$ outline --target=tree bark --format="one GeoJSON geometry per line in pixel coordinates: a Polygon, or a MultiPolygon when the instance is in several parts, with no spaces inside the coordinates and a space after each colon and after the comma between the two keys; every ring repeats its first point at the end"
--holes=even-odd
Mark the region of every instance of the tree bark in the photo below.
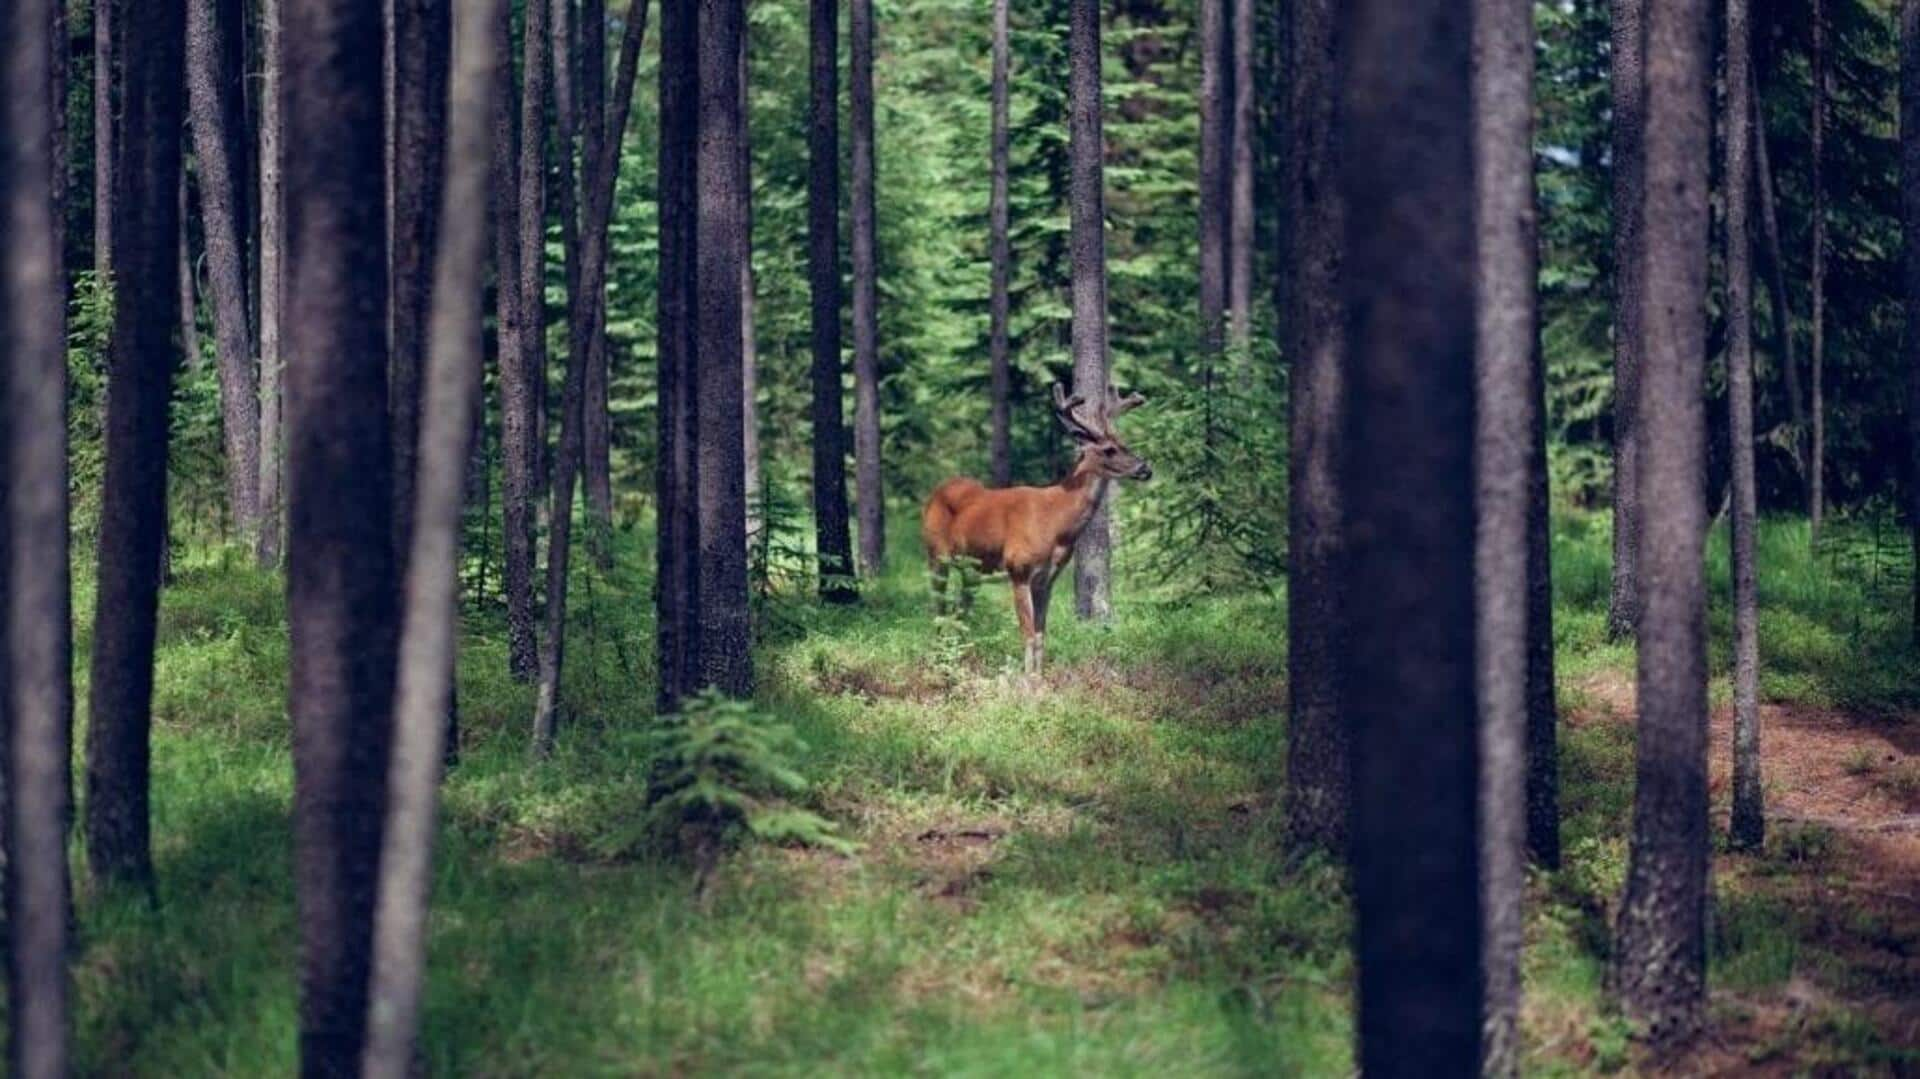
{"type": "Polygon", "coordinates": [[[4,788],[5,886],[10,1074],[28,1079],[63,1077],[70,1069],[68,926],[71,915],[66,841],[71,815],[70,743],[72,711],[65,341],[57,172],[63,167],[49,68],[57,18],[52,0],[20,0],[0,15],[6,42],[0,81],[6,106],[0,112],[0,217],[9,243],[0,267],[0,338],[9,344],[0,367],[0,412],[10,420],[0,436],[0,727],[4,788]]]}
{"type": "MultiPolygon", "coordinates": [[[[605,338],[606,298],[603,292],[589,295],[584,418],[584,490],[590,525],[590,538],[595,564],[605,571],[613,566],[612,535],[613,512],[611,466],[610,364],[605,338]]],[[[582,115],[581,166],[584,171],[600,160],[608,136],[605,95],[606,61],[606,0],[583,0],[580,21],[581,63],[580,102],[582,115]]],[[[611,137],[618,141],[622,134],[616,130],[611,137]]]]}
{"type": "Polygon", "coordinates": [[[496,21],[494,36],[500,74],[493,104],[492,196],[494,213],[498,358],[497,382],[500,394],[503,551],[503,581],[506,600],[510,674],[518,681],[532,680],[538,664],[533,611],[534,529],[532,502],[537,454],[536,447],[534,373],[528,366],[523,298],[517,124],[518,105],[512,63],[511,4],[504,4],[496,21]]]}
{"type": "Polygon", "coordinates": [[[1733,793],[1730,834],[1735,845],[1757,850],[1764,835],[1759,749],[1757,612],[1755,552],[1756,511],[1752,356],[1751,251],[1749,220],[1752,167],[1753,102],[1751,98],[1751,41],[1748,0],[1728,0],[1726,17],[1725,234],[1729,419],[1732,502],[1732,567],[1734,602],[1734,692],[1733,793]]]}
{"type": "Polygon", "coordinates": [[[93,0],[94,91],[93,100],[94,148],[93,158],[94,200],[93,241],[96,273],[105,276],[112,272],[113,232],[115,216],[116,172],[122,94],[121,49],[116,29],[125,0],[93,0]]]}
{"type": "Polygon", "coordinates": [[[1228,184],[1227,257],[1227,318],[1230,343],[1243,350],[1251,339],[1255,230],[1255,153],[1256,91],[1254,69],[1254,0],[1232,0],[1231,42],[1232,66],[1230,179],[1228,184]]]}
{"type": "Polygon", "coordinates": [[[451,10],[446,0],[392,0],[393,136],[388,170],[391,205],[390,223],[389,338],[390,346],[389,391],[394,457],[394,551],[403,560],[410,548],[422,408],[422,383],[445,146],[451,10]]]}
{"type": "Polygon", "coordinates": [[[1546,410],[1546,363],[1536,327],[1531,375],[1533,430],[1530,437],[1528,532],[1528,618],[1526,790],[1528,851],[1534,863],[1548,870],[1559,869],[1561,858],[1558,753],[1551,553],[1552,532],[1546,410]]]}
{"type": "Polygon", "coordinates": [[[1613,983],[1625,1014],[1654,1044],[1674,1044],[1699,1030],[1705,1005],[1705,918],[1708,860],[1706,765],[1707,723],[1703,545],[1706,522],[1703,491],[1705,306],[1707,278],[1710,48],[1707,0],[1664,0],[1648,7],[1644,281],[1649,303],[1642,326],[1641,489],[1647,509],[1642,566],[1644,594],[1638,625],[1638,730],[1634,820],[1627,881],[1616,932],[1613,983]]]}
{"type": "Polygon", "coordinates": [[[282,125],[280,0],[263,0],[264,87],[259,121],[260,217],[259,234],[260,390],[260,528],[256,553],[260,566],[278,566],[283,548],[284,518],[282,499],[284,465],[282,422],[284,366],[281,344],[282,314],[285,302],[283,269],[285,212],[282,184],[282,125]]]}
{"type": "MultiPolygon", "coordinates": [[[[1070,0],[1069,57],[1069,181],[1072,315],[1073,393],[1091,401],[1104,401],[1111,385],[1107,349],[1107,292],[1105,257],[1104,142],[1102,124],[1100,7],[1097,0],[1070,0]]],[[[1110,553],[1110,510],[1112,487],[1107,497],[1096,509],[1074,546],[1076,615],[1104,623],[1111,619],[1110,553]]]]}
{"type": "MultiPolygon", "coordinates": [[[[537,672],[538,652],[532,580],[537,564],[533,502],[542,486],[540,476],[547,459],[545,444],[545,389],[547,352],[545,338],[545,140],[549,84],[550,10],[547,0],[534,0],[525,6],[518,178],[520,243],[521,378],[527,391],[528,459],[525,540],[526,549],[524,607],[516,611],[515,572],[509,568],[509,635],[527,645],[525,676],[515,666],[516,677],[532,678],[537,672]]],[[[510,662],[519,663],[517,646],[510,642],[510,662]]]]}
{"type": "Polygon", "coordinates": [[[190,218],[191,203],[189,178],[183,168],[177,185],[178,195],[177,257],[179,281],[179,325],[181,350],[188,369],[198,369],[203,358],[197,322],[196,286],[191,239],[190,218]]]}
{"type": "Polygon", "coordinates": [[[1810,271],[1811,312],[1810,376],[1811,449],[1808,470],[1810,527],[1810,540],[1817,545],[1825,511],[1824,471],[1825,437],[1823,390],[1825,290],[1827,239],[1825,184],[1825,135],[1828,88],[1826,45],[1827,19],[1821,0],[1812,0],[1811,23],[1812,27],[1811,70],[1812,113],[1810,123],[1811,145],[1811,236],[1810,271]]]}
{"type": "Polygon", "coordinates": [[[990,483],[997,488],[1011,485],[1011,378],[1009,344],[1011,254],[1009,232],[1009,0],[994,0],[992,23],[990,228],[990,483]]]}
{"type": "Polygon", "coordinates": [[[1292,367],[1289,396],[1288,665],[1289,672],[1288,777],[1286,807],[1290,844],[1296,849],[1317,849],[1344,859],[1348,838],[1350,729],[1339,712],[1338,693],[1347,646],[1344,626],[1347,603],[1340,568],[1345,556],[1341,418],[1346,390],[1345,317],[1341,291],[1345,202],[1337,180],[1340,137],[1333,115],[1337,44],[1332,0],[1302,0],[1290,7],[1286,207],[1289,279],[1288,354],[1292,367]]]}
{"type": "Polygon", "coordinates": [[[846,483],[847,438],[843,414],[841,316],[841,278],[839,245],[838,0],[810,0],[809,205],[808,225],[812,363],[812,490],[821,597],[830,602],[849,602],[856,598],[846,483]]]}
{"type": "Polygon", "coordinates": [[[394,707],[395,730],[377,898],[368,1039],[362,1072],[375,1079],[403,1079],[411,1073],[425,973],[426,930],[439,781],[445,749],[445,718],[453,705],[452,682],[445,677],[455,660],[463,479],[481,381],[482,272],[487,244],[486,202],[495,68],[501,58],[494,41],[500,0],[461,4],[455,16],[444,194],[440,212],[414,520],[406,576],[406,597],[394,707]]]}
{"type": "MultiPolygon", "coordinates": [[[[1900,55],[1899,124],[1901,171],[1901,205],[1903,236],[1903,304],[1906,312],[1920,312],[1920,0],[1902,0],[1900,8],[1900,55]]],[[[1908,425],[1910,465],[1907,495],[1907,514],[1916,564],[1920,566],[1920,318],[1908,315],[1901,343],[1908,377],[1908,425]]],[[[1920,647],[1920,573],[1913,581],[1912,635],[1915,645],[1920,647]]]]}
{"type": "Polygon", "coordinates": [[[1220,353],[1224,345],[1228,278],[1228,226],[1230,191],[1229,161],[1233,155],[1233,81],[1228,6],[1237,0],[1200,0],[1198,46],[1200,57],[1198,185],[1198,261],[1197,288],[1200,307],[1203,392],[1210,396],[1220,353]]]}
{"type": "Polygon", "coordinates": [[[170,382],[179,357],[175,334],[179,300],[176,251],[183,98],[184,1],[168,0],[142,7],[143,47],[126,53],[122,159],[115,163],[117,209],[111,258],[117,285],[110,365],[102,519],[115,523],[100,535],[88,734],[87,842],[90,866],[100,881],[150,886],[152,877],[148,811],[151,703],[162,534],[166,518],[166,471],[170,382]]]}
{"type": "MultiPolygon", "coordinates": [[[[1366,1075],[1471,1074],[1480,1064],[1483,983],[1476,808],[1478,773],[1475,606],[1475,188],[1471,67],[1474,9],[1446,0],[1366,0],[1340,7],[1342,184],[1348,195],[1345,288],[1352,394],[1346,417],[1344,478],[1352,541],[1347,567],[1352,665],[1339,698],[1353,731],[1353,877],[1357,923],[1359,1067],[1366,1075]]],[[[1510,527],[1518,500],[1506,499],[1510,527]]],[[[1522,540],[1507,527],[1509,547],[1522,540]]]]}
{"type": "Polygon", "coordinates": [[[656,456],[658,523],[656,588],[657,707],[662,714],[675,711],[684,697],[696,688],[699,664],[697,509],[694,445],[698,421],[695,388],[695,150],[698,132],[697,18],[692,4],[664,3],[661,10],[659,86],[658,212],[659,216],[657,345],[658,367],[658,448],[656,456]]]}
{"type": "Polygon", "coordinates": [[[1786,272],[1764,116],[1764,100],[1757,88],[1757,76],[1750,65],[1751,96],[1755,113],[1754,160],[1761,214],[1761,235],[1777,351],[1784,376],[1792,427],[1789,445],[1792,461],[1804,480],[1806,473],[1803,439],[1808,424],[1793,336],[1792,316],[1786,282],[1786,272]]]}
{"type": "Polygon", "coordinates": [[[1480,894],[1483,922],[1483,974],[1487,998],[1482,1027],[1482,1075],[1517,1076],[1520,1053],[1521,962],[1527,851],[1532,593],[1531,586],[1536,414],[1542,406],[1533,382],[1539,360],[1535,191],[1532,166],[1533,28],[1531,0],[1479,0],[1473,8],[1476,220],[1478,225],[1475,487],[1475,586],[1479,740],[1480,894]]]}
{"type": "Polygon", "coordinates": [[[1647,0],[1612,0],[1611,52],[1612,134],[1612,212],[1614,275],[1613,341],[1615,381],[1614,389],[1613,560],[1607,633],[1618,640],[1631,634],[1637,621],[1640,601],[1639,551],[1642,533],[1638,428],[1640,415],[1644,306],[1643,266],[1647,87],[1645,65],[1647,0]]]}
{"type": "Polygon", "coordinates": [[[291,258],[288,282],[288,616],[291,634],[289,703],[294,739],[296,897],[301,931],[301,1062],[306,1075],[351,1075],[359,1068],[366,1028],[372,927],[391,741],[399,589],[393,547],[392,449],[388,424],[387,264],[383,185],[382,17],[379,3],[282,0],[287,134],[286,193],[291,258]]]}
{"type": "Polygon", "coordinates": [[[885,546],[885,526],[879,384],[873,56],[874,28],[872,0],[850,0],[850,83],[852,199],[852,326],[854,335],[856,500],[858,508],[858,572],[863,577],[877,577],[882,570],[885,546]]]}
{"type": "Polygon", "coordinates": [[[192,133],[214,315],[216,361],[219,375],[228,502],[232,521],[244,541],[256,544],[260,521],[259,496],[260,453],[259,390],[249,324],[245,209],[241,198],[244,182],[243,131],[229,125],[240,113],[235,80],[227,69],[221,21],[243,18],[239,4],[218,0],[188,0],[187,73],[192,133]]]}
{"type": "Polygon", "coordinates": [[[743,464],[744,486],[747,502],[747,541],[750,549],[763,528],[764,502],[761,477],[758,396],[758,374],[755,309],[755,274],[752,261],[754,246],[754,219],[751,138],[751,98],[749,76],[750,30],[744,30],[741,36],[739,85],[741,96],[741,172],[746,201],[746,248],[742,263],[742,352],[743,464]]]}

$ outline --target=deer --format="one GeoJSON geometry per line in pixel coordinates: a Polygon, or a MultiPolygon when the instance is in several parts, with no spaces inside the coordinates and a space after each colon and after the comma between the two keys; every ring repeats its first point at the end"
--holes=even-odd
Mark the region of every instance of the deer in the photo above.
{"type": "MultiPolygon", "coordinates": [[[[993,489],[970,477],[952,477],[935,487],[922,513],[922,540],[928,557],[935,617],[946,615],[947,574],[955,561],[971,558],[984,573],[1006,572],[1025,645],[1024,668],[1028,675],[1039,675],[1044,664],[1044,639],[1053,581],[1072,556],[1075,544],[1107,496],[1109,485],[1118,479],[1150,480],[1153,468],[1122,441],[1112,421],[1146,401],[1139,393],[1121,397],[1110,385],[1096,408],[1056,383],[1053,392],[1053,413],[1079,448],[1075,464],[1065,477],[1051,486],[1015,486],[993,489]]],[[[971,600],[963,591],[963,605],[971,600]]]]}

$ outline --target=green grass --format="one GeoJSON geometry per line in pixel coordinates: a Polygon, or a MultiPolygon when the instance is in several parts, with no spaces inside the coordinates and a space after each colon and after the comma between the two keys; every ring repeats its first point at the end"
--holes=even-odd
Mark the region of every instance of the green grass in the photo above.
{"type": "MultiPolygon", "coordinates": [[[[1286,608],[1281,594],[1181,600],[1123,581],[1114,626],[1079,624],[1063,584],[1049,636],[1051,673],[1036,687],[1017,674],[1021,650],[1001,581],[986,581],[970,620],[935,629],[911,541],[901,536],[890,573],[849,610],[778,596],[762,608],[758,706],[800,733],[808,804],[862,844],[857,855],[751,845],[730,854],[703,892],[686,867],[620,841],[643,815],[653,654],[648,551],[625,545],[614,573],[576,578],[567,694],[572,710],[553,760],[528,760],[529,689],[508,680],[498,612],[468,611],[459,685],[465,756],[447,782],[434,899],[423,1054],[434,1075],[931,1073],[960,1075],[1345,1074],[1351,1070],[1347,900],[1336,869],[1281,856],[1286,608]]],[[[83,894],[78,981],[80,1070],[99,1075],[291,1074],[296,1027],[285,628],[279,581],[229,551],[183,551],[165,598],[155,699],[154,804],[159,901],[83,894]]],[[[1625,1036],[1601,1005],[1610,906],[1623,874],[1633,768],[1630,728],[1593,722],[1563,728],[1567,868],[1538,878],[1528,965],[1531,1071],[1600,1071],[1626,1062],[1625,1036]]],[[[1767,695],[1890,710],[1908,706],[1916,681],[1902,617],[1852,567],[1808,562],[1803,525],[1769,522],[1763,537],[1767,695]]],[[[1556,525],[1556,633],[1566,704],[1576,709],[1583,678],[1631,672],[1632,648],[1604,640],[1608,540],[1605,518],[1571,514],[1556,525]]],[[[1758,893],[1724,902],[1714,953],[1716,983],[1748,993],[1777,988],[1817,956],[1778,901],[1758,893]]],[[[1887,1047],[1843,1013],[1795,1039],[1845,1063],[1880,1060],[1887,1047]]],[[[1828,871],[1820,854],[1805,862],[1775,854],[1781,872],[1828,871]]],[[[1718,543],[1712,556],[1718,596],[1725,573],[1718,543]]]]}

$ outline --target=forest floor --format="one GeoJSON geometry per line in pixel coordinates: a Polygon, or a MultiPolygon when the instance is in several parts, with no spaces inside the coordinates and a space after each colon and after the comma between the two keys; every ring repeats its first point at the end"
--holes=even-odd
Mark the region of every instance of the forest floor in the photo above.
{"type": "MultiPolygon", "coordinates": [[[[446,782],[422,1054],[431,1074],[1349,1074],[1349,913],[1341,875],[1330,864],[1288,861],[1278,844],[1285,757],[1285,607],[1283,594],[1189,598],[1121,581],[1117,623],[1100,630],[1056,610],[1048,675],[1025,679],[1004,584],[989,580],[967,620],[933,626],[912,542],[901,537],[891,571],[851,610],[777,596],[762,607],[758,707],[804,739],[791,764],[811,782],[801,801],[860,844],[853,853],[756,843],[732,852],[705,881],[642,840],[653,646],[648,552],[625,548],[613,572],[576,577],[568,694],[574,716],[550,762],[526,756],[530,691],[508,679],[498,612],[470,611],[462,660],[463,761],[446,782]]],[[[1678,1059],[1646,1059],[1602,1001],[1608,930],[1625,867],[1632,777],[1632,648],[1605,641],[1606,519],[1570,514],[1556,528],[1556,635],[1560,665],[1566,865],[1532,879],[1525,1021],[1529,1075],[1621,1072],[1911,1074],[1920,1069],[1920,828],[1920,667],[1905,643],[1904,589],[1855,543],[1810,560],[1804,523],[1770,522],[1762,540],[1768,844],[1761,854],[1716,856],[1712,1032],[1678,1059]]],[[[296,1014],[282,586],[232,550],[183,547],[163,608],[156,710],[154,816],[159,898],[83,894],[78,974],[81,1070],[96,1075],[292,1074],[296,1014]]],[[[1714,807],[1725,812],[1724,552],[1711,552],[1716,592],[1714,807]]]]}

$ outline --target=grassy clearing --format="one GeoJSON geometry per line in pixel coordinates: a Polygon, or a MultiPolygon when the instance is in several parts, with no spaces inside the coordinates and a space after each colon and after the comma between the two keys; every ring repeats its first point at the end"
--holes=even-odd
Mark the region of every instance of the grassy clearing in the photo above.
{"type": "MultiPolygon", "coordinates": [[[[926,616],[924,587],[904,536],[893,571],[852,611],[777,598],[764,610],[759,706],[801,734],[809,803],[862,844],[856,855],[758,845],[733,853],[702,892],[687,869],[629,841],[643,808],[653,642],[646,551],[625,550],[615,573],[577,581],[569,695],[577,710],[551,762],[526,759],[530,691],[509,681],[497,613],[469,612],[460,681],[465,757],[448,782],[436,887],[424,1056],[435,1075],[901,1072],[952,1074],[1344,1074],[1350,1070],[1348,915],[1341,877],[1331,866],[1288,864],[1277,847],[1284,762],[1285,600],[1260,594],[1188,602],[1127,587],[1113,628],[1083,627],[1062,610],[1049,637],[1053,669],[1037,688],[1017,675],[1020,649],[1001,583],[986,582],[971,620],[936,631],[926,616]]],[[[185,552],[164,604],[156,709],[154,812],[160,901],[86,896],[78,968],[82,1070],[93,1075],[291,1074],[295,1024],[285,630],[279,583],[228,552],[185,552]]],[[[1632,779],[1632,728],[1603,718],[1596,682],[1631,680],[1632,648],[1605,642],[1606,520],[1570,515],[1557,525],[1557,634],[1563,679],[1567,868],[1536,879],[1528,965],[1531,1071],[1583,1074],[1632,1064],[1629,1037],[1600,1005],[1611,903],[1623,875],[1632,779]]],[[[1873,1004],[1901,987],[1871,961],[1871,941],[1911,942],[1914,926],[1869,909],[1808,915],[1801,890],[1848,870],[1843,843],[1816,831],[1776,829],[1773,849],[1723,872],[1713,965],[1725,1022],[1752,1058],[1886,1071],[1905,1064],[1873,1004]],[[1818,999],[1787,1022],[1768,1019],[1779,1000],[1812,984],[1818,999]]],[[[1773,523],[1763,536],[1767,696],[1888,713],[1910,707],[1916,681],[1899,602],[1882,603],[1852,565],[1807,561],[1802,524],[1773,523]]]]}

